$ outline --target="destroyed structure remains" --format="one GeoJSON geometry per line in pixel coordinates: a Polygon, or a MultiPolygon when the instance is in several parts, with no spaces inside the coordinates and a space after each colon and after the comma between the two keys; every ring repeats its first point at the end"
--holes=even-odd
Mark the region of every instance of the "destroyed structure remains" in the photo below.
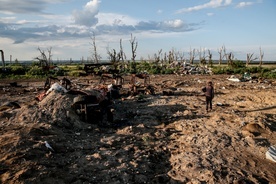
{"type": "Polygon", "coordinates": [[[203,75],[150,75],[146,74],[120,75],[115,73],[110,75],[56,78],[50,76],[45,80],[1,80],[0,85],[0,134],[0,156],[0,183],[133,183],[275,183],[276,168],[275,163],[276,128],[275,93],[276,85],[275,80],[258,79],[253,76],[203,75]],[[213,111],[206,113],[204,96],[201,89],[209,79],[213,81],[216,91],[213,111]]]}

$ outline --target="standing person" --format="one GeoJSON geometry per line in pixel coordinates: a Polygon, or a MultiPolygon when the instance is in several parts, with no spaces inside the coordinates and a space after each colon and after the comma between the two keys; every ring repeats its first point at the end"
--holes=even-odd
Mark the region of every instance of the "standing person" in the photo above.
{"type": "Polygon", "coordinates": [[[208,85],[201,90],[205,93],[206,101],[206,110],[208,113],[209,106],[210,108],[210,112],[212,109],[212,100],[214,97],[214,89],[213,85],[211,81],[210,81],[206,84],[208,85]]]}

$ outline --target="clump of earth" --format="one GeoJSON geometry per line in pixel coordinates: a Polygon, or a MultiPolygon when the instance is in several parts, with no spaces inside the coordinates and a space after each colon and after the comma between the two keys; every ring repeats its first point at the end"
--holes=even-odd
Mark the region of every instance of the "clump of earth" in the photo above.
{"type": "MultiPolygon", "coordinates": [[[[86,122],[81,119],[72,107],[73,99],[77,95],[53,91],[40,101],[35,100],[37,96],[43,92],[44,80],[16,80],[17,86],[11,86],[10,83],[15,81],[6,80],[0,81],[0,183],[60,183],[111,183],[115,184],[128,183],[263,183],[276,183],[276,163],[266,158],[266,152],[270,146],[276,145],[276,84],[275,80],[236,82],[228,80],[228,75],[150,75],[150,83],[154,88],[155,94],[146,94],[133,96],[125,94],[113,101],[113,107],[114,121],[112,126],[101,126],[97,123],[86,122]],[[213,81],[215,89],[215,97],[213,101],[213,108],[211,112],[205,112],[205,97],[201,90],[209,80],[213,81]],[[50,145],[52,149],[46,146],[45,141],[50,145]]],[[[96,86],[99,81],[98,77],[90,77],[70,78],[75,87],[82,88],[89,86],[96,86]]],[[[127,91],[129,87],[130,76],[124,76],[125,80],[122,90],[127,91]]]]}

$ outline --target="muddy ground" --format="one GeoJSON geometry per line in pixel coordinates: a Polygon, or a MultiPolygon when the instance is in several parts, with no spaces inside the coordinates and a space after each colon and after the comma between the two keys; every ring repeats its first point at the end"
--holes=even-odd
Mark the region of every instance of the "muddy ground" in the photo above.
{"type": "MultiPolygon", "coordinates": [[[[201,183],[276,183],[276,163],[266,158],[265,154],[269,147],[276,144],[276,80],[237,82],[229,81],[227,75],[210,76],[198,75],[151,75],[151,84],[155,89],[155,95],[122,96],[114,101],[114,125],[107,127],[81,121],[71,107],[75,95],[52,92],[45,97],[42,101],[38,102],[35,97],[43,92],[44,81],[38,80],[19,80],[15,81],[5,80],[0,80],[0,183],[20,183],[29,184],[36,183],[55,184],[72,183],[76,184],[101,183],[119,184],[124,183],[201,183]],[[200,89],[210,80],[214,81],[215,97],[213,101],[213,110],[207,113],[205,109],[205,99],[200,89]],[[54,152],[46,147],[45,141],[49,143],[54,152]],[[17,86],[11,87],[10,82],[17,82],[17,86]]],[[[82,88],[95,85],[99,82],[99,78],[92,77],[70,78],[76,88],[82,88]]],[[[128,89],[129,76],[125,76],[124,92],[128,89]]]]}

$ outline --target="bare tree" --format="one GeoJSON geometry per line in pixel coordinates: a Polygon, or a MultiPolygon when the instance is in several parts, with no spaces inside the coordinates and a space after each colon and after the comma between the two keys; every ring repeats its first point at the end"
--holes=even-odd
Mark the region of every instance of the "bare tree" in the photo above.
{"type": "Polygon", "coordinates": [[[160,49],[159,51],[158,49],[158,54],[154,54],[154,61],[157,63],[159,63],[161,60],[162,49],[160,49]]]}
{"type": "Polygon", "coordinates": [[[154,58],[152,57],[155,57],[148,54],[148,60],[150,61],[154,61],[154,58]]]}
{"type": "Polygon", "coordinates": [[[198,51],[199,60],[201,64],[205,65],[206,63],[206,58],[205,53],[206,55],[205,50],[206,49],[201,49],[201,47],[198,51]]]}
{"type": "Polygon", "coordinates": [[[119,63],[122,57],[120,53],[121,52],[117,53],[115,49],[111,49],[113,50],[108,50],[107,54],[108,54],[110,62],[111,62],[115,70],[117,70],[119,65],[119,63]]]}
{"type": "Polygon", "coordinates": [[[231,51],[230,53],[226,54],[228,59],[228,61],[227,59],[228,65],[232,66],[233,65],[234,55],[231,51]]]}
{"type": "MultiPolygon", "coordinates": [[[[163,58],[161,62],[163,66],[164,63],[167,63],[168,59],[167,53],[165,51],[163,58]]],[[[159,56],[162,57],[162,53],[160,53],[159,56]]]]}
{"type": "Polygon", "coordinates": [[[120,39],[120,52],[121,60],[123,63],[126,58],[126,56],[123,50],[122,41],[122,39],[120,39]]]}
{"type": "Polygon", "coordinates": [[[190,55],[189,61],[190,59],[190,64],[193,64],[196,54],[196,50],[194,48],[193,51],[190,47],[189,57],[190,55]]]}
{"type": "Polygon", "coordinates": [[[180,56],[180,52],[178,51],[176,52],[175,50],[174,56],[174,60],[177,61],[179,60],[180,56]]]}
{"type": "Polygon", "coordinates": [[[92,43],[89,43],[93,46],[92,51],[92,61],[96,62],[94,63],[99,63],[99,62],[101,58],[102,57],[98,54],[96,45],[95,36],[95,35],[93,31],[93,36],[90,36],[90,37],[92,41],[92,43]]]}
{"type": "Polygon", "coordinates": [[[122,39],[120,39],[120,52],[119,52],[121,63],[120,65],[123,70],[124,70],[127,68],[127,64],[126,66],[125,63],[126,56],[123,50],[122,39]]]}
{"type": "Polygon", "coordinates": [[[226,51],[226,47],[224,45],[223,47],[223,51],[224,53],[223,58],[224,56],[227,60],[227,64],[231,66],[233,65],[234,54],[231,52],[227,53],[226,51]]]}
{"type": "Polygon", "coordinates": [[[261,48],[260,46],[260,53],[259,62],[259,66],[262,66],[263,62],[264,53],[261,48]]]}
{"type": "Polygon", "coordinates": [[[250,54],[252,53],[247,53],[247,55],[246,66],[247,66],[254,60],[259,59],[257,57],[253,58],[252,58],[254,54],[255,53],[250,54]]]}
{"type": "Polygon", "coordinates": [[[169,50],[168,59],[169,64],[171,64],[174,60],[174,51],[173,48],[170,52],[169,50]]]}
{"type": "MultiPolygon", "coordinates": [[[[226,52],[226,47],[224,45],[223,50],[223,58],[224,56],[227,61],[228,54],[226,52]]],[[[229,63],[228,62],[228,64],[229,64],[229,63]]]]}
{"type": "Polygon", "coordinates": [[[225,46],[223,45],[219,50],[218,48],[219,58],[218,63],[220,66],[224,57],[223,52],[225,50],[225,46]]]}
{"type": "Polygon", "coordinates": [[[48,55],[48,58],[47,56],[47,55],[46,55],[44,50],[41,50],[38,46],[38,51],[40,52],[40,56],[35,58],[36,59],[40,62],[40,66],[44,68],[42,69],[48,70],[50,69],[51,61],[52,60],[52,56],[51,51],[52,53],[52,47],[51,47],[47,49],[48,55]]]}
{"type": "Polygon", "coordinates": [[[131,59],[134,63],[135,61],[136,55],[136,51],[138,46],[138,42],[137,42],[135,37],[132,36],[132,35],[131,33],[131,38],[130,41],[131,45],[132,55],[131,59]]]}
{"type": "Polygon", "coordinates": [[[185,59],[185,55],[184,52],[180,52],[182,53],[179,52],[180,62],[181,61],[182,63],[185,59]]]}
{"type": "Polygon", "coordinates": [[[120,39],[120,51],[118,52],[114,49],[108,50],[110,49],[107,49],[107,53],[109,57],[110,62],[111,62],[115,70],[118,70],[118,68],[120,65],[121,60],[123,62],[126,57],[124,52],[123,49],[122,43],[122,39],[120,39]]]}
{"type": "Polygon", "coordinates": [[[131,62],[131,67],[133,71],[131,71],[135,73],[137,72],[135,59],[136,57],[136,51],[138,46],[138,42],[137,42],[135,37],[133,37],[132,33],[131,35],[131,39],[129,40],[131,45],[131,50],[132,54],[131,58],[132,64],[131,62]]]}
{"type": "Polygon", "coordinates": [[[212,64],[212,54],[210,50],[208,48],[208,63],[209,65],[212,64]]]}

